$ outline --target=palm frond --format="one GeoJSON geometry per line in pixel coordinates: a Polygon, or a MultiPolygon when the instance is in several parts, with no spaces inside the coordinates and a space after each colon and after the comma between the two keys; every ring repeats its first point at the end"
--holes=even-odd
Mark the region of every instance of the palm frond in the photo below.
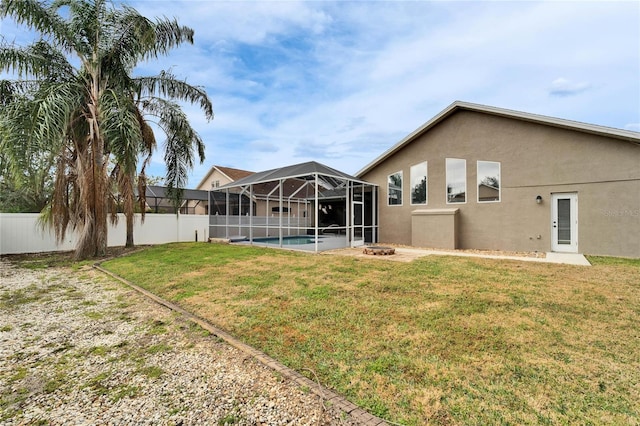
{"type": "Polygon", "coordinates": [[[156,99],[153,109],[149,103],[149,107],[159,118],[159,125],[165,133],[167,138],[164,144],[164,159],[167,169],[165,181],[168,188],[169,196],[173,201],[177,207],[182,199],[183,188],[186,186],[188,173],[193,167],[196,148],[201,162],[204,161],[204,144],[198,133],[192,128],[186,116],[177,103],[165,100],[156,99]]]}
{"type": "Polygon", "coordinates": [[[208,121],[214,116],[212,103],[203,87],[193,86],[184,81],[179,80],[169,71],[161,71],[158,76],[142,77],[136,78],[132,81],[137,87],[138,94],[142,99],[160,96],[167,97],[172,100],[184,101],[193,104],[198,104],[205,114],[208,121]]]}
{"type": "Polygon", "coordinates": [[[49,43],[42,39],[37,41],[33,44],[22,48],[9,46],[4,46],[0,47],[0,70],[12,72],[22,78],[32,76],[50,81],[55,80],[73,78],[74,69],[64,56],[49,43]]]}
{"type": "Polygon", "coordinates": [[[58,158],[56,166],[54,185],[53,197],[45,215],[40,218],[53,228],[58,242],[64,240],[71,218],[72,207],[71,198],[74,194],[70,192],[70,187],[75,178],[67,171],[70,165],[68,157],[63,155],[58,158]]]}
{"type": "Polygon", "coordinates": [[[7,80],[0,80],[0,106],[7,107],[13,102],[16,97],[18,90],[15,83],[11,81],[7,80]]]}
{"type": "Polygon", "coordinates": [[[159,54],[165,54],[173,48],[185,43],[193,44],[194,30],[188,27],[179,25],[176,19],[158,19],[155,24],[156,30],[156,36],[157,40],[156,45],[156,51],[152,53],[156,56],[159,54]]]}
{"type": "Polygon", "coordinates": [[[111,90],[106,90],[100,100],[102,106],[101,127],[108,152],[114,155],[116,163],[122,168],[124,173],[128,174],[132,174],[136,172],[137,166],[138,155],[144,148],[143,137],[138,118],[138,112],[136,107],[131,98],[120,96],[115,92],[111,90]]]}
{"type": "Polygon", "coordinates": [[[148,51],[153,49],[156,42],[156,33],[152,22],[148,19],[138,13],[134,8],[126,7],[114,14],[111,26],[113,33],[107,50],[105,51],[107,56],[119,59],[130,67],[133,67],[139,60],[144,59],[148,51]]]}
{"type": "Polygon", "coordinates": [[[75,112],[83,108],[84,93],[80,91],[78,86],[74,82],[70,83],[62,82],[64,83],[56,83],[43,86],[38,98],[36,111],[34,111],[35,119],[35,123],[32,132],[33,136],[38,140],[42,141],[51,140],[58,140],[66,135],[68,129],[75,112]]]}
{"type": "Polygon", "coordinates": [[[204,150],[205,146],[200,136],[190,124],[186,115],[178,103],[160,98],[153,98],[147,100],[141,104],[144,112],[152,116],[157,117],[159,126],[164,132],[167,138],[167,142],[165,142],[165,158],[167,155],[167,151],[181,143],[186,147],[176,150],[176,155],[184,155],[183,162],[186,168],[193,168],[194,154],[194,148],[197,149],[199,160],[203,163],[205,155],[204,150]]]}
{"type": "Polygon", "coordinates": [[[55,8],[48,7],[46,3],[35,0],[2,0],[0,3],[0,18],[11,17],[19,24],[25,25],[41,34],[54,40],[57,45],[65,52],[70,53],[74,47],[74,35],[69,29],[63,18],[55,12],[55,8]]]}

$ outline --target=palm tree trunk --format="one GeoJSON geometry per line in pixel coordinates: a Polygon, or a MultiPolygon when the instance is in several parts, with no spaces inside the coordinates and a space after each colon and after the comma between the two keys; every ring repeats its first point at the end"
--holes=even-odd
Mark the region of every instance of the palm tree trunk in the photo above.
{"type": "Polygon", "coordinates": [[[134,247],[133,228],[133,217],[129,218],[127,215],[126,220],[126,242],[125,247],[134,247]]]}
{"type": "Polygon", "coordinates": [[[81,175],[81,190],[80,194],[84,217],[80,218],[82,225],[81,231],[75,254],[76,259],[86,259],[92,257],[98,257],[106,255],[107,245],[108,224],[107,191],[107,166],[104,153],[104,141],[100,129],[99,90],[99,79],[97,70],[93,76],[90,95],[91,99],[87,112],[89,125],[88,146],[84,156],[78,156],[79,161],[82,157],[86,160],[81,175]]]}
{"type": "Polygon", "coordinates": [[[126,220],[126,247],[134,247],[134,237],[135,203],[134,183],[135,179],[132,173],[123,170],[123,174],[121,178],[120,189],[121,195],[122,193],[124,203],[123,208],[126,220]]]}
{"type": "Polygon", "coordinates": [[[78,158],[78,168],[80,172],[80,195],[82,206],[82,216],[79,221],[80,229],[80,236],[76,248],[75,258],[79,260],[87,258],[105,256],[107,247],[107,218],[106,179],[106,173],[102,151],[101,138],[94,138],[91,142],[91,150],[83,156],[78,158]]]}

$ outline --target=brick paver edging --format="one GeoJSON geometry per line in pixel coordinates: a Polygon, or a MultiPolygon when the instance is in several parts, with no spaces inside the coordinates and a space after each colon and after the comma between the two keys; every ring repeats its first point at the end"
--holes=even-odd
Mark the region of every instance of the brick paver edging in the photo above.
{"type": "Polygon", "coordinates": [[[168,301],[141,287],[101,267],[97,262],[93,267],[130,287],[155,302],[180,314],[226,342],[232,346],[253,357],[261,363],[278,372],[287,378],[297,383],[302,387],[306,387],[322,399],[346,413],[353,419],[363,426],[378,426],[389,425],[386,421],[367,412],[336,393],[311,380],[292,369],[280,363],[266,354],[242,342],[228,333],[218,328],[206,320],[188,311],[173,303],[168,301]]]}

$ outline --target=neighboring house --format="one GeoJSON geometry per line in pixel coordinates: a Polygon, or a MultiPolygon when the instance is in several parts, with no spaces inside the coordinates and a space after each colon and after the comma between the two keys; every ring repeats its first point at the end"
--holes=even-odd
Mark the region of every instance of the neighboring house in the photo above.
{"type": "Polygon", "coordinates": [[[241,179],[253,174],[254,172],[233,168],[214,165],[204,177],[197,186],[196,189],[209,191],[209,190],[217,188],[241,179]]]}
{"type": "Polygon", "coordinates": [[[575,252],[597,255],[640,257],[640,133],[462,102],[455,102],[358,172],[356,176],[379,186],[378,205],[379,242],[436,248],[489,249],[510,251],[575,252]]]}
{"type": "MultiPolygon", "coordinates": [[[[214,165],[195,188],[198,190],[210,191],[211,190],[239,180],[255,173],[254,172],[222,166],[214,165]]],[[[208,202],[204,203],[200,204],[196,207],[196,214],[209,214],[208,202]]]]}

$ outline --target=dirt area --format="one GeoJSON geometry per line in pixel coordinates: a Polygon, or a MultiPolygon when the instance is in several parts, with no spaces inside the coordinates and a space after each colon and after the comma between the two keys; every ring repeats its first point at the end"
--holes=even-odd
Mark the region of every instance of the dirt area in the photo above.
{"type": "Polygon", "coordinates": [[[379,247],[389,247],[395,249],[395,254],[387,255],[376,255],[364,254],[364,247],[342,249],[325,251],[321,254],[329,254],[369,258],[402,262],[409,262],[424,256],[435,255],[448,255],[473,257],[504,258],[510,259],[517,258],[537,258],[542,259],[546,257],[546,253],[542,252],[519,252],[488,250],[462,249],[455,250],[428,248],[421,248],[391,244],[385,244],[381,243],[374,246],[379,247]]]}
{"type": "MultiPolygon", "coordinates": [[[[87,266],[76,269],[61,267],[32,270],[21,268],[4,258],[0,262],[0,425],[128,424],[187,425],[223,424],[250,425],[352,425],[356,423],[336,407],[326,405],[313,393],[203,330],[180,315],[149,301],[137,293],[87,266]]],[[[33,264],[47,262],[49,257],[33,255],[23,258],[33,264]]]]}

